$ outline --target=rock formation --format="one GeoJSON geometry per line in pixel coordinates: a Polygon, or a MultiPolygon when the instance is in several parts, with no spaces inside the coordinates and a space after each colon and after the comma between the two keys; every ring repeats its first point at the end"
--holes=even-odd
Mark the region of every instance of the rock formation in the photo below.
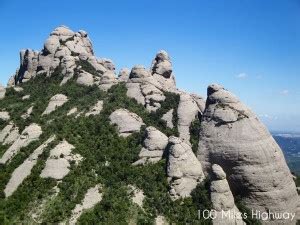
{"type": "Polygon", "coordinates": [[[119,109],[115,111],[109,116],[109,117],[111,121],[111,124],[115,124],[117,125],[120,136],[126,137],[130,135],[134,132],[139,132],[142,125],[144,125],[143,121],[142,120],[139,116],[134,113],[127,111],[129,110],[123,109],[119,109]]]}
{"type": "Polygon", "coordinates": [[[172,128],[170,129],[174,128],[173,119],[173,115],[174,109],[172,109],[170,110],[162,116],[162,121],[163,119],[166,123],[167,127],[172,128]]]}
{"type": "Polygon", "coordinates": [[[163,154],[166,147],[167,147],[168,141],[168,137],[164,134],[155,128],[153,127],[147,127],[146,130],[146,136],[143,142],[143,146],[140,153],[139,154],[140,159],[134,163],[132,164],[134,165],[138,165],[148,163],[154,163],[162,159],[163,154]]]}
{"type": "Polygon", "coordinates": [[[0,133],[0,142],[3,142],[3,144],[10,144],[12,143],[18,138],[19,134],[19,128],[16,126],[15,126],[13,122],[11,122],[3,128],[0,133]]]}
{"type": "MultiPolygon", "coordinates": [[[[64,84],[75,75],[76,70],[80,70],[81,66],[77,63],[80,61],[84,61],[89,63],[99,75],[103,74],[107,71],[114,71],[115,67],[110,59],[100,58],[96,58],[93,51],[92,44],[86,32],[81,30],[77,32],[74,32],[65,26],[60,26],[54,30],[44,44],[44,48],[40,52],[29,49],[23,50],[20,53],[20,67],[14,76],[9,80],[8,86],[12,86],[20,83],[25,82],[38,75],[46,74],[49,77],[53,71],[59,67],[62,67],[62,74],[64,74],[64,78],[61,83],[62,86],[64,84]]],[[[90,84],[91,80],[86,80],[85,78],[79,78],[79,83],[83,82],[83,84],[90,84]]]]}
{"type": "Polygon", "coordinates": [[[102,112],[103,106],[103,102],[104,101],[100,100],[85,114],[86,117],[92,115],[96,115],[100,114],[101,110],[102,112]]]}
{"type": "Polygon", "coordinates": [[[200,162],[198,161],[191,148],[191,146],[184,142],[182,139],[173,136],[169,138],[169,150],[167,166],[167,173],[168,179],[170,183],[171,188],[170,193],[171,197],[174,199],[182,198],[190,196],[192,190],[196,188],[197,184],[201,182],[204,178],[204,176],[200,162]]]}
{"type": "Polygon", "coordinates": [[[47,178],[48,177],[53,178],[57,180],[60,180],[68,174],[70,170],[70,162],[73,161],[77,164],[82,160],[82,157],[78,154],[74,154],[72,153],[72,149],[74,149],[74,146],[70,144],[66,141],[65,140],[60,143],[54,148],[50,151],[50,155],[46,162],[46,166],[45,167],[42,171],[40,176],[43,178],[47,178]]]}
{"type": "MultiPolygon", "coordinates": [[[[169,201],[168,193],[174,201],[169,207],[182,207],[183,212],[195,209],[196,203],[190,199],[186,199],[187,204],[181,204],[178,199],[190,197],[192,192],[206,177],[211,183],[210,189],[212,208],[219,214],[223,211],[234,216],[227,219],[214,219],[212,224],[245,224],[238,216],[240,212],[235,205],[234,198],[241,197],[247,208],[264,212],[298,212],[300,217],[300,203],[296,188],[281,151],[267,130],[253,113],[232,94],[219,85],[209,85],[206,101],[200,96],[177,89],[171,59],[167,52],[161,49],[155,56],[149,68],[139,64],[130,69],[121,69],[117,78],[114,63],[109,59],[96,57],[87,33],[81,30],[76,33],[63,25],[51,32],[41,51],[28,49],[20,51],[20,65],[16,73],[9,79],[8,88],[0,87],[0,141],[1,145],[0,174],[2,191],[7,199],[0,198],[1,213],[0,220],[8,223],[50,223],[43,216],[35,217],[32,212],[38,203],[44,211],[49,209],[48,217],[54,223],[66,223],[75,224],[84,211],[90,210],[103,199],[103,203],[94,210],[104,210],[90,213],[92,217],[101,214],[109,217],[116,208],[124,203],[130,212],[138,207],[128,201],[121,202],[119,194],[141,207],[137,212],[141,219],[155,219],[155,224],[181,223],[167,213],[163,216],[161,207],[169,201]],[[193,131],[200,129],[198,153],[194,155],[190,141],[190,130],[194,119],[199,119],[201,126],[197,123],[193,124],[193,131]],[[108,197],[116,190],[118,193],[111,206],[108,197]],[[47,147],[54,142],[54,134],[60,142],[53,148],[47,147]],[[125,97],[125,103],[129,102],[128,96],[132,101],[128,106],[115,97],[125,97]],[[15,196],[21,196],[20,208],[15,206],[16,200],[15,196]],[[111,86],[119,84],[117,93],[112,93],[111,86]],[[49,103],[43,109],[39,109],[41,101],[49,103]],[[161,197],[163,204],[153,201],[157,196],[161,197]],[[47,84],[39,86],[43,78],[49,83],[49,90],[47,84]],[[113,146],[115,142],[112,138],[117,138],[121,145],[113,146]],[[92,96],[101,96],[101,100],[86,98],[92,96]],[[36,141],[40,139],[44,141],[38,148],[36,141]],[[119,136],[125,138],[118,138],[112,125],[116,127],[119,136]],[[140,132],[142,126],[147,127],[144,134],[140,132]],[[79,193],[83,186],[88,193],[79,193]],[[166,161],[166,168],[158,168],[166,161]],[[165,189],[166,181],[169,186],[169,192],[165,189]],[[28,185],[27,179],[35,181],[28,185]],[[126,138],[131,135],[139,139],[126,138]],[[59,108],[60,113],[52,113],[59,108]],[[69,144],[66,139],[70,140],[74,145],[69,144]],[[132,195],[127,191],[129,185],[132,195]],[[45,111],[37,116],[40,110],[45,111]],[[100,181],[102,185],[94,185],[100,181]],[[79,151],[82,156],[74,152],[79,151]],[[50,156],[45,158],[46,152],[50,156]],[[158,193],[163,190],[167,193],[158,193]],[[44,185],[40,191],[40,185],[44,185]]],[[[268,221],[267,224],[290,224],[285,221],[268,221]]],[[[194,148],[197,138],[193,135],[191,140],[194,148]]],[[[43,215],[48,213],[39,211],[34,215],[43,215]]],[[[111,225],[117,222],[104,221],[111,225]]],[[[187,218],[192,224],[194,218],[187,218]]]]}
{"type": "Polygon", "coordinates": [[[38,158],[43,152],[46,147],[55,139],[55,135],[51,137],[35,150],[20,166],[15,169],[11,176],[11,177],[4,190],[5,196],[8,197],[13,194],[13,193],[25,179],[25,178],[29,176],[33,167],[36,165],[38,158]]]}
{"type": "Polygon", "coordinates": [[[180,101],[179,103],[177,112],[178,116],[178,129],[180,137],[186,142],[189,143],[190,141],[190,131],[189,131],[191,123],[195,120],[196,117],[201,111],[197,103],[190,94],[185,93],[181,93],[180,96],[180,101]]]}
{"type": "Polygon", "coordinates": [[[212,85],[208,87],[206,106],[204,113],[202,117],[198,157],[208,173],[210,164],[217,164],[221,166],[226,173],[230,187],[234,195],[240,195],[243,199],[249,208],[263,212],[290,212],[292,213],[296,211],[298,194],[290,172],[288,168],[281,150],[265,127],[253,113],[232,94],[219,85],[212,85]]]}
{"type": "Polygon", "coordinates": [[[228,183],[226,179],[226,175],[222,168],[218,164],[212,165],[213,180],[210,187],[211,195],[212,207],[216,212],[214,216],[217,218],[213,219],[213,224],[218,225],[243,225],[247,224],[243,221],[241,213],[235,204],[233,196],[228,183]]]}
{"type": "Polygon", "coordinates": [[[28,145],[32,142],[38,139],[42,133],[41,127],[39,125],[35,124],[31,124],[23,130],[20,136],[14,142],[6,151],[0,160],[0,164],[4,164],[8,161],[12,159],[20,150],[22,147],[26,147],[28,145]]]}
{"type": "Polygon", "coordinates": [[[96,185],[96,186],[89,189],[88,190],[84,197],[84,198],[81,203],[76,205],[74,209],[72,211],[72,215],[69,221],[69,224],[71,225],[75,225],[77,221],[80,217],[81,215],[84,211],[92,208],[98,203],[102,200],[102,193],[98,192],[101,187],[100,185],[96,185]]]}
{"type": "Polygon", "coordinates": [[[57,109],[57,107],[59,107],[65,104],[68,100],[67,96],[66,96],[62,94],[56,94],[55,96],[51,97],[51,98],[47,107],[43,113],[42,115],[46,115],[49,114],[57,109]]]}

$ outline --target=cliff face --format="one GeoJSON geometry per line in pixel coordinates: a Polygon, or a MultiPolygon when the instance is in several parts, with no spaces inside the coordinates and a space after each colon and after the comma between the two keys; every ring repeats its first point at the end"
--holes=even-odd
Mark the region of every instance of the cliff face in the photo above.
{"type": "Polygon", "coordinates": [[[233,191],[234,195],[240,195],[250,208],[264,212],[296,212],[299,199],[292,176],[288,168],[281,150],[271,135],[265,127],[259,120],[256,115],[252,112],[232,94],[219,85],[212,85],[208,87],[208,96],[204,113],[202,117],[199,146],[197,156],[205,167],[207,172],[210,173],[210,164],[220,164],[226,173],[228,181],[233,191]]]}
{"type": "MultiPolygon", "coordinates": [[[[52,31],[40,52],[27,49],[20,52],[20,66],[15,75],[9,80],[8,87],[0,87],[0,152],[1,176],[0,187],[0,219],[9,223],[18,222],[71,222],[112,224],[120,221],[147,224],[161,221],[179,223],[211,222],[198,217],[198,209],[215,209],[219,215],[222,211],[240,213],[235,203],[235,198],[241,198],[248,208],[265,212],[296,212],[299,199],[293,179],[280,149],[267,130],[254,114],[232,94],[219,85],[209,85],[207,99],[177,89],[170,56],[163,49],[156,54],[149,69],[137,64],[130,70],[126,68],[121,69],[117,77],[112,60],[95,56],[90,39],[85,31],[74,32],[65,26],[61,26],[52,31]],[[195,134],[194,130],[200,130],[200,134],[195,134]],[[210,183],[210,188],[205,184],[210,183]]],[[[245,224],[241,219],[231,219],[224,221],[215,218],[213,224],[245,224]]],[[[274,223],[293,224],[295,221],[270,221],[274,223]]]]}

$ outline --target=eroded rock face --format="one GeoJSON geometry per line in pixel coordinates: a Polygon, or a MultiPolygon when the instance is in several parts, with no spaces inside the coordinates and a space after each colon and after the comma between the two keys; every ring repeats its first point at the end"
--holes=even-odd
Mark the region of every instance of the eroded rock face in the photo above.
{"type": "Polygon", "coordinates": [[[191,146],[184,142],[182,139],[173,136],[169,138],[169,152],[167,166],[167,174],[169,182],[171,187],[170,194],[174,200],[183,197],[181,198],[189,197],[193,189],[195,189],[198,183],[200,183],[204,178],[204,176],[201,165],[196,157],[193,152],[191,146]]]}
{"type": "Polygon", "coordinates": [[[92,86],[94,83],[94,79],[93,75],[85,71],[81,71],[80,74],[79,74],[76,82],[79,84],[87,86],[92,86]]]}
{"type": "Polygon", "coordinates": [[[248,208],[265,212],[269,210],[273,212],[295,212],[297,205],[297,194],[295,185],[281,150],[266,128],[259,120],[255,114],[239,101],[239,99],[219,85],[212,85],[208,87],[208,97],[206,103],[206,108],[202,117],[198,157],[208,173],[211,164],[218,164],[223,168],[226,173],[229,184],[234,195],[241,195],[248,208]]]}
{"type": "Polygon", "coordinates": [[[59,107],[65,104],[68,100],[67,96],[66,96],[62,94],[58,94],[51,97],[51,98],[47,107],[43,113],[42,115],[46,115],[49,114],[57,109],[57,107],[59,107]]]}
{"type": "Polygon", "coordinates": [[[233,196],[228,183],[226,179],[226,175],[222,168],[219,165],[215,164],[212,167],[213,180],[210,187],[211,194],[212,208],[216,210],[215,217],[217,218],[213,219],[213,224],[218,225],[246,225],[242,219],[241,214],[238,208],[236,207],[233,196]],[[228,214],[232,216],[223,216],[228,214]]]}
{"type": "Polygon", "coordinates": [[[97,59],[94,55],[92,44],[86,32],[81,30],[77,32],[74,32],[65,26],[59,26],[53,31],[45,42],[44,47],[41,52],[34,51],[30,49],[22,50],[20,53],[20,67],[14,76],[9,80],[8,86],[13,86],[20,83],[25,82],[38,75],[43,74],[50,76],[52,72],[60,66],[64,75],[61,85],[65,84],[70,79],[73,77],[76,69],[80,69],[77,63],[81,60],[89,62],[93,68],[101,74],[105,73],[107,71],[114,71],[115,67],[113,63],[110,59],[103,58],[97,59]]]}
{"type": "Polygon", "coordinates": [[[70,169],[70,162],[73,161],[77,164],[82,160],[82,157],[78,154],[73,154],[72,151],[75,147],[67,142],[66,140],[65,140],[60,143],[54,148],[50,151],[50,155],[47,160],[45,168],[42,171],[40,175],[43,178],[49,178],[47,177],[53,178],[57,180],[61,180],[62,179],[69,173],[70,169]]]}
{"type": "Polygon", "coordinates": [[[46,141],[33,152],[20,166],[16,168],[12,174],[10,179],[5,188],[4,192],[6,197],[7,197],[11,196],[14,192],[21,184],[30,174],[32,169],[37,162],[38,158],[43,152],[46,147],[55,139],[55,136],[53,136],[46,141]]]}
{"type": "Polygon", "coordinates": [[[171,128],[172,129],[174,128],[173,119],[173,113],[174,109],[172,109],[170,110],[162,116],[162,120],[163,120],[167,123],[167,127],[171,128]]]}
{"type": "Polygon", "coordinates": [[[103,194],[98,190],[102,188],[101,187],[100,185],[96,185],[96,186],[89,189],[88,190],[84,197],[84,198],[81,203],[76,205],[74,209],[72,211],[72,215],[69,221],[69,224],[74,225],[75,225],[78,219],[79,219],[81,215],[84,211],[92,208],[98,203],[102,200],[102,196],[103,194]]]}
{"type": "Polygon", "coordinates": [[[180,95],[180,101],[178,107],[177,113],[178,117],[178,129],[180,137],[187,143],[190,143],[190,131],[189,131],[191,123],[192,123],[201,111],[200,110],[196,102],[191,95],[183,92],[180,95]]]}
{"type": "Polygon", "coordinates": [[[162,159],[163,154],[166,147],[167,147],[168,141],[168,137],[154,127],[147,127],[146,130],[146,137],[143,142],[143,146],[140,153],[139,154],[140,159],[134,163],[132,164],[135,165],[139,165],[147,163],[153,163],[157,162],[162,159]]]}
{"type": "Polygon", "coordinates": [[[4,164],[8,161],[12,159],[20,150],[22,147],[26,147],[28,145],[32,142],[38,139],[42,133],[42,130],[40,126],[36,124],[32,124],[25,128],[21,134],[16,140],[7,150],[3,155],[1,159],[0,160],[0,164],[4,164]]]}
{"type": "Polygon", "coordinates": [[[115,124],[117,125],[120,136],[126,137],[130,135],[135,132],[139,132],[142,125],[144,125],[144,124],[141,118],[137,115],[125,109],[119,109],[115,111],[109,116],[111,123],[111,124],[115,124]]]}

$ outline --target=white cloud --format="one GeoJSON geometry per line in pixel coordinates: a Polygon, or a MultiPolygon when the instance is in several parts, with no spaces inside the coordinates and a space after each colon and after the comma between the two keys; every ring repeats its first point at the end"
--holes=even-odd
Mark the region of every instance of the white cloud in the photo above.
{"type": "Polygon", "coordinates": [[[283,90],[279,93],[282,95],[286,95],[285,96],[289,94],[289,90],[283,90]]]}
{"type": "Polygon", "coordinates": [[[237,75],[236,78],[241,79],[245,79],[249,76],[245,73],[241,73],[237,75]]]}

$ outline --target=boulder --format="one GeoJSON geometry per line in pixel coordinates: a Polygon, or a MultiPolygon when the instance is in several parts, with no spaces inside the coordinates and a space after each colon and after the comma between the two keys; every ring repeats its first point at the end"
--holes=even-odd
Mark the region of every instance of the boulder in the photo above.
{"type": "Polygon", "coordinates": [[[27,146],[32,142],[38,140],[41,134],[42,134],[42,130],[40,126],[36,124],[31,124],[23,130],[21,134],[9,148],[5,152],[0,160],[0,164],[4,164],[8,161],[12,159],[20,150],[22,147],[26,147],[27,146]]]}
{"type": "Polygon", "coordinates": [[[111,122],[111,124],[115,124],[117,125],[120,136],[125,137],[129,136],[130,135],[135,132],[139,132],[142,125],[144,125],[144,124],[141,118],[136,114],[129,111],[125,109],[118,109],[112,113],[109,117],[111,122]]]}
{"type": "Polygon", "coordinates": [[[194,154],[192,150],[191,146],[186,143],[181,139],[173,136],[169,138],[169,149],[167,167],[167,174],[170,185],[170,194],[173,200],[181,198],[189,197],[192,191],[196,188],[197,184],[201,182],[204,178],[204,173],[203,175],[202,167],[200,163],[194,154]]]}
{"type": "Polygon", "coordinates": [[[42,115],[47,115],[56,110],[58,106],[59,107],[60,107],[65,104],[68,100],[67,96],[66,96],[62,94],[58,94],[51,97],[51,98],[47,107],[43,113],[42,115]]]}
{"type": "Polygon", "coordinates": [[[79,84],[87,86],[92,86],[94,83],[94,79],[93,75],[87,72],[83,71],[82,70],[79,74],[76,82],[79,84]]]}
{"type": "MultiPolygon", "coordinates": [[[[226,179],[226,175],[222,168],[219,165],[215,164],[212,167],[213,180],[210,187],[212,205],[212,209],[216,211],[215,213],[215,217],[213,220],[213,225],[246,225],[241,216],[241,213],[235,204],[233,196],[228,183],[226,179]]],[[[251,216],[250,214],[246,216],[251,216]]]]}
{"type": "Polygon", "coordinates": [[[141,158],[132,165],[139,165],[147,163],[153,163],[157,162],[162,159],[163,154],[166,147],[167,147],[168,141],[168,137],[160,131],[158,130],[154,127],[147,127],[146,129],[146,133],[145,138],[143,142],[143,146],[140,153],[139,154],[139,158],[141,158]]]}
{"type": "MultiPolygon", "coordinates": [[[[259,121],[258,117],[235,96],[220,85],[210,85],[207,92],[208,96],[206,102],[206,107],[202,117],[201,124],[199,148],[197,155],[208,174],[211,164],[217,164],[221,166],[226,173],[229,184],[233,195],[240,195],[248,208],[260,211],[261,213],[270,211],[281,213],[286,212],[295,213],[297,206],[297,198],[298,196],[295,185],[288,167],[285,161],[282,151],[264,125],[259,121]]],[[[277,220],[274,224],[279,223],[277,220]]]]}

